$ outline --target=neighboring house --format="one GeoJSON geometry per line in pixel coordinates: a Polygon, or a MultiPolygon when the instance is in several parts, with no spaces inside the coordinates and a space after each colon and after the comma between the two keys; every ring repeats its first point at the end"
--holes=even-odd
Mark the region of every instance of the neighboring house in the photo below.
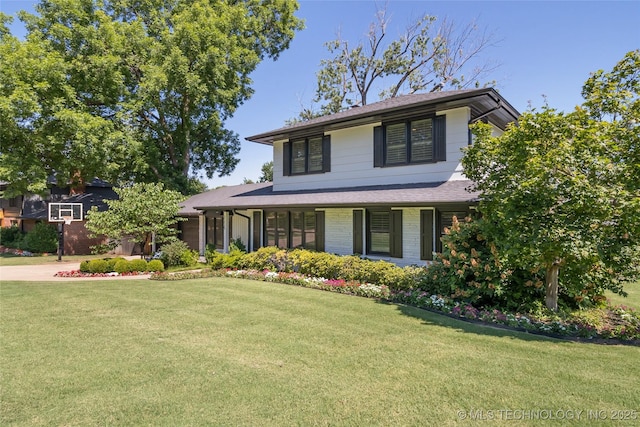
{"type": "Polygon", "coordinates": [[[194,196],[186,201],[181,213],[190,219],[181,225],[183,239],[203,254],[206,244],[212,244],[222,251],[227,251],[229,241],[239,237],[251,252],[262,246],[299,247],[340,254],[359,254],[372,259],[384,259],[402,265],[422,263],[433,259],[433,253],[441,250],[440,238],[453,216],[464,217],[473,210],[479,195],[466,191],[470,184],[463,173],[461,163],[462,149],[473,142],[468,125],[481,119],[491,124],[498,135],[511,122],[517,120],[519,113],[493,89],[475,89],[401,96],[252,136],[247,140],[273,146],[273,182],[220,188],[194,196]]]}
{"type": "MultiPolygon", "coordinates": [[[[24,197],[20,195],[9,198],[0,198],[0,227],[6,227],[19,226],[22,203],[24,197]]],[[[4,182],[0,182],[0,191],[6,190],[8,183],[4,182]]]]}
{"type": "MultiPolygon", "coordinates": [[[[54,181],[50,181],[50,186],[45,196],[31,194],[16,197],[22,202],[12,212],[11,224],[6,222],[6,214],[2,226],[18,225],[23,232],[28,232],[34,228],[37,222],[48,222],[48,206],[50,202],[83,203],[83,218],[94,205],[101,211],[109,208],[103,200],[108,199],[118,199],[117,195],[110,184],[97,178],[87,184],[83,193],[70,195],[70,189],[66,187],[59,187],[54,181]]],[[[102,243],[102,239],[90,238],[88,230],[84,226],[85,220],[64,225],[64,255],[83,255],[91,253],[91,246],[102,243]]],[[[11,199],[1,199],[3,205],[11,203],[11,199]]]]}

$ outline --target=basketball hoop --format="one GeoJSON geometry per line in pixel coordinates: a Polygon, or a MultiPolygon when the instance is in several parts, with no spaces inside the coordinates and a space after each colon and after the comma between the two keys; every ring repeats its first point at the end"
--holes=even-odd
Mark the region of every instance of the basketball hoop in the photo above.
{"type": "Polygon", "coordinates": [[[73,217],[71,216],[63,216],[62,219],[66,225],[70,225],[73,219],[73,217]]]}

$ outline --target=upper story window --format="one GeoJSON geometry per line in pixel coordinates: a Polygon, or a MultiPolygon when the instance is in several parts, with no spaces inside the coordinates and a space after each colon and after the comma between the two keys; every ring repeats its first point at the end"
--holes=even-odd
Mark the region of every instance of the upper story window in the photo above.
{"type": "Polygon", "coordinates": [[[283,148],[283,170],[285,176],[329,172],[330,170],[330,135],[305,138],[294,139],[284,143],[283,148]]]}
{"type": "Polygon", "coordinates": [[[374,167],[392,166],[434,162],[446,160],[445,121],[445,116],[438,116],[430,118],[423,118],[386,124],[374,128],[374,167]]]}

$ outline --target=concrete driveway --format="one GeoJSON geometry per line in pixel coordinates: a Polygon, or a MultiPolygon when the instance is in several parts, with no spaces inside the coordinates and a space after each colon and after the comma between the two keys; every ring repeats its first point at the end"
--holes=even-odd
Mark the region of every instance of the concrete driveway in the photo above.
{"type": "Polygon", "coordinates": [[[86,280],[127,280],[148,279],[149,275],[126,276],[100,277],[71,278],[67,277],[53,277],[58,272],[62,271],[79,270],[79,262],[63,262],[52,262],[38,265],[20,266],[0,266],[0,281],[63,281],[86,280]]]}

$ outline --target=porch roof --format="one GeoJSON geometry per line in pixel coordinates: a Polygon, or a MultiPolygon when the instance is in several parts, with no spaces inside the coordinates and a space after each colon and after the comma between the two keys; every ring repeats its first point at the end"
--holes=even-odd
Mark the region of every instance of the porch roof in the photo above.
{"type": "Polygon", "coordinates": [[[396,206],[429,206],[458,203],[472,203],[478,201],[479,193],[466,191],[473,182],[466,180],[443,182],[369,186],[314,190],[284,191],[273,191],[272,183],[247,184],[220,188],[196,195],[185,201],[179,214],[183,216],[194,216],[205,210],[261,209],[297,207],[304,208],[347,207],[396,206]]]}

